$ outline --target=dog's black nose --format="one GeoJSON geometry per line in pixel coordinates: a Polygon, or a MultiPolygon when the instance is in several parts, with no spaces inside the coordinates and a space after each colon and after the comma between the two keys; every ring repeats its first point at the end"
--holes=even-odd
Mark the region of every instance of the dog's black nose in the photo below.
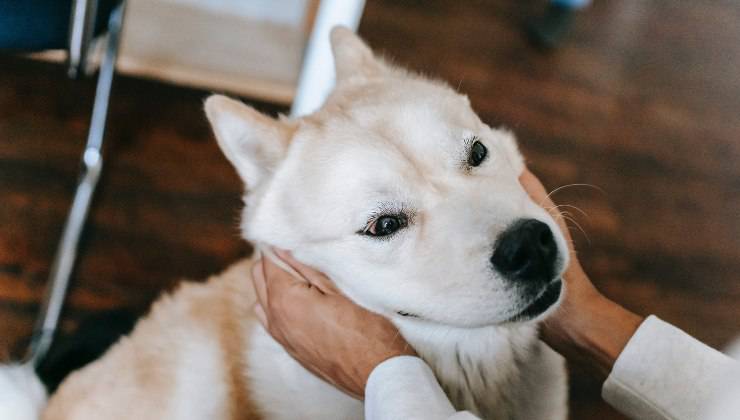
{"type": "Polygon", "coordinates": [[[550,281],[554,275],[555,264],[558,251],[552,232],[546,223],[533,219],[523,219],[514,223],[499,236],[491,261],[495,269],[508,279],[516,281],[550,281]]]}

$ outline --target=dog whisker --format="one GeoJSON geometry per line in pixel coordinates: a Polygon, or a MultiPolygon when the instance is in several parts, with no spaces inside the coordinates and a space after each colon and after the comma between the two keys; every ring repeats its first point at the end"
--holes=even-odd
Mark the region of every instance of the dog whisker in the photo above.
{"type": "MultiPolygon", "coordinates": [[[[566,226],[570,230],[567,222],[570,222],[578,228],[583,234],[590,245],[591,241],[588,235],[583,228],[575,219],[571,213],[566,211],[554,211],[554,207],[545,210],[551,213],[556,220],[562,220],[566,226]]],[[[574,242],[571,240],[571,245],[574,242]]]]}
{"type": "Polygon", "coordinates": [[[563,207],[569,208],[573,209],[577,211],[581,214],[590,219],[590,217],[585,211],[578,207],[574,205],[568,204],[560,204],[553,207],[556,209],[563,207]]]}
{"type": "Polygon", "coordinates": [[[571,184],[567,184],[556,188],[549,193],[546,197],[547,198],[551,198],[555,193],[567,188],[582,186],[583,187],[589,187],[597,190],[604,194],[606,194],[606,192],[601,188],[597,186],[592,184],[582,183],[575,183],[571,184]]]}
{"type": "Polygon", "coordinates": [[[581,231],[588,242],[591,245],[591,241],[588,235],[579,223],[571,216],[563,215],[565,222],[569,221],[573,224],[581,231]]]}

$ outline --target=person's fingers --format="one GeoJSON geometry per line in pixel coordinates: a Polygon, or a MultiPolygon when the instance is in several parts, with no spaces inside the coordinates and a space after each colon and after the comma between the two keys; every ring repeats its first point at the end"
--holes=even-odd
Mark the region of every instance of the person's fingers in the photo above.
{"type": "Polygon", "coordinates": [[[278,257],[289,265],[301,275],[306,280],[325,294],[339,294],[340,292],[329,278],[322,273],[314,269],[299,262],[287,251],[275,248],[273,251],[278,257]]]}
{"type": "Polygon", "coordinates": [[[546,189],[539,180],[532,172],[525,168],[519,179],[525,190],[535,202],[541,206],[550,206],[554,205],[548,196],[546,189]]]}
{"type": "Polygon", "coordinates": [[[267,288],[265,281],[263,262],[264,260],[260,259],[253,265],[252,270],[252,279],[253,283],[256,293],[259,304],[263,307],[267,307],[268,303],[268,299],[267,288]]]}
{"type": "Polygon", "coordinates": [[[280,267],[272,258],[268,257],[263,259],[263,264],[264,275],[268,282],[267,287],[269,293],[282,294],[285,290],[293,287],[308,288],[308,283],[302,279],[287,271],[280,267]]]}
{"type": "Polygon", "coordinates": [[[262,324],[265,329],[269,330],[269,325],[266,313],[265,312],[263,307],[258,302],[254,307],[254,312],[258,321],[262,324]]]}
{"type": "Polygon", "coordinates": [[[525,190],[535,202],[551,214],[559,226],[564,236],[570,241],[570,233],[565,222],[563,217],[554,203],[550,198],[545,188],[536,176],[531,172],[526,167],[519,179],[525,190]]]}
{"type": "Polygon", "coordinates": [[[318,277],[323,277],[323,274],[317,271],[312,268],[302,264],[295,259],[290,252],[276,248],[272,248],[273,252],[282,260],[295,270],[306,280],[310,282],[318,277]]]}

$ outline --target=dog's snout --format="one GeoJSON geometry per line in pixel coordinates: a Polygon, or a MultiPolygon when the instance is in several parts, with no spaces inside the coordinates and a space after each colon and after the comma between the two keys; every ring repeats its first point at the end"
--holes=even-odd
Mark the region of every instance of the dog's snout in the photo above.
{"type": "Polygon", "coordinates": [[[491,261],[495,269],[510,280],[519,281],[550,281],[554,275],[555,266],[558,250],[551,230],[547,224],[535,219],[524,219],[516,222],[503,232],[498,238],[491,261]]]}

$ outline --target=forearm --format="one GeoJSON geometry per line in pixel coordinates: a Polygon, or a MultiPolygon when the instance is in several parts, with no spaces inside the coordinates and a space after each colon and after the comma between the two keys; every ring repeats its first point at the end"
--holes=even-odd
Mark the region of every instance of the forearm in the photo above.
{"type": "Polygon", "coordinates": [[[418,357],[400,356],[385,361],[376,367],[370,375],[365,392],[365,418],[371,420],[419,419],[430,420],[474,420],[478,418],[467,412],[457,412],[452,405],[443,391],[430,368],[418,357]]]}
{"type": "MultiPolygon", "coordinates": [[[[706,419],[708,411],[736,379],[740,379],[740,363],[702,343],[681,330],[651,315],[639,327],[619,356],[602,388],[602,396],[606,402],[627,416],[636,419],[695,420],[706,419]]],[[[740,419],[740,412],[735,410],[723,414],[722,419],[740,419]]]]}
{"type": "MultiPolygon", "coordinates": [[[[542,337],[551,347],[571,361],[591,371],[602,381],[609,375],[616,360],[645,318],[630,311],[599,293],[595,288],[573,287],[565,292],[575,294],[568,297],[559,310],[555,320],[545,322],[557,324],[543,329],[542,337]]],[[[576,267],[567,273],[566,283],[574,285],[580,282],[588,281],[586,275],[580,267],[576,267]]]]}
{"type": "Polygon", "coordinates": [[[598,375],[603,380],[608,376],[612,369],[615,362],[644,319],[621,306],[603,297],[603,302],[595,302],[594,310],[590,311],[589,316],[583,316],[575,321],[578,325],[571,334],[573,348],[569,349],[598,375]]]}

